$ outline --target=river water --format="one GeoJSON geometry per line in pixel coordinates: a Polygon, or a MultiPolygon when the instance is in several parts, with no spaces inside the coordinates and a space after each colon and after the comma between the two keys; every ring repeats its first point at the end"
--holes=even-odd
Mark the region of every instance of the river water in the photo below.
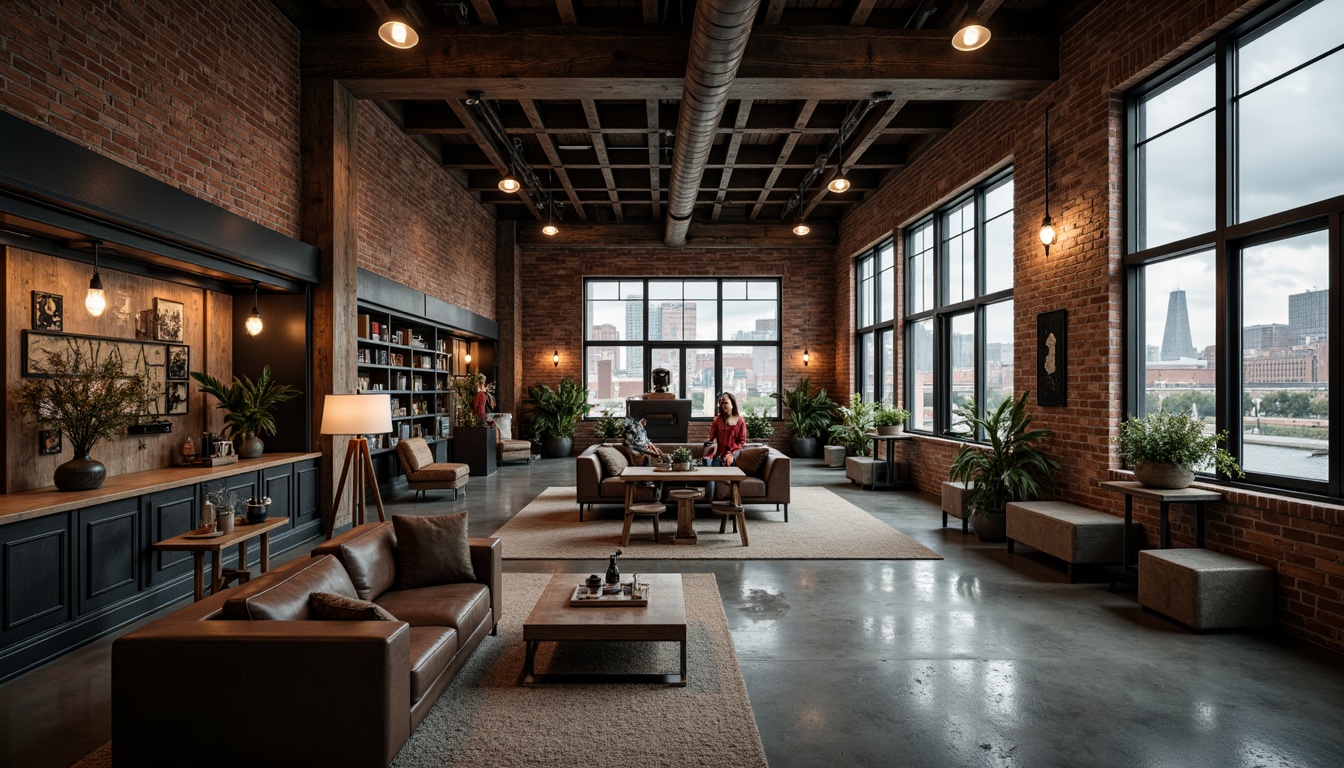
{"type": "Polygon", "coordinates": [[[1243,446],[1244,460],[1242,464],[1243,470],[1247,471],[1324,481],[1328,480],[1328,456],[1324,455],[1311,457],[1312,449],[1247,443],[1243,446]]]}

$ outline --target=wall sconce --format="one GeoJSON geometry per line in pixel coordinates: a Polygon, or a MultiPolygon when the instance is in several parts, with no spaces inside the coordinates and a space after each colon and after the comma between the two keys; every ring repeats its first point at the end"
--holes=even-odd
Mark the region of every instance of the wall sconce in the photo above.
{"type": "Polygon", "coordinates": [[[1057,235],[1049,210],[1050,171],[1049,152],[1049,108],[1047,104],[1045,118],[1045,144],[1044,161],[1045,177],[1045,211],[1039,235],[1041,241],[1045,247],[1045,254],[1048,258],[1050,246],[1055,242],[1057,235]]]}
{"type": "Polygon", "coordinates": [[[558,367],[560,361],[560,357],[558,353],[558,347],[554,352],[552,358],[553,366],[558,367]]]}
{"type": "Polygon", "coordinates": [[[802,358],[804,366],[807,367],[810,361],[810,354],[809,350],[806,346],[802,358]]]}
{"type": "Polygon", "coordinates": [[[393,10],[385,19],[378,31],[379,38],[388,45],[400,49],[409,49],[418,44],[418,34],[404,11],[400,10],[393,10]]]}
{"type": "Polygon", "coordinates": [[[962,51],[974,51],[984,46],[991,39],[991,33],[989,29],[980,23],[977,11],[971,11],[969,1],[967,7],[967,14],[963,18],[960,26],[951,43],[955,49],[962,51]]]}
{"type": "Polygon", "coordinates": [[[106,308],[106,298],[98,267],[99,248],[102,242],[95,239],[92,243],[94,250],[94,269],[85,300],[85,306],[90,315],[96,318],[101,316],[106,308]]]}
{"type": "Polygon", "coordinates": [[[254,306],[251,314],[245,322],[245,327],[248,334],[255,337],[263,330],[263,323],[259,309],[258,303],[259,283],[255,280],[253,284],[254,292],[254,306]]]}

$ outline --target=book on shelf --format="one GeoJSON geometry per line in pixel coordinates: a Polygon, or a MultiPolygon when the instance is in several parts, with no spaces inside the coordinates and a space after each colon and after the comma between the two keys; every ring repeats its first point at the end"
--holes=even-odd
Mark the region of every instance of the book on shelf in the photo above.
{"type": "Polygon", "coordinates": [[[360,314],[357,316],[358,320],[358,334],[360,338],[369,339],[371,336],[371,318],[365,314],[360,314]]]}

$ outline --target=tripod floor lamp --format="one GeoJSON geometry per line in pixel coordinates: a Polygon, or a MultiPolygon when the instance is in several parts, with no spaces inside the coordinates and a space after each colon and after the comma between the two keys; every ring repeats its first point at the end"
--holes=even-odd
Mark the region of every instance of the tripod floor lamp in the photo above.
{"type": "Polygon", "coordinates": [[[330,521],[327,527],[327,539],[332,538],[336,524],[336,518],[346,486],[347,477],[353,474],[353,502],[352,525],[360,525],[365,522],[366,486],[371,487],[380,522],[386,520],[367,440],[363,435],[388,433],[392,431],[390,397],[386,394],[368,394],[340,395],[332,394],[325,397],[320,433],[324,435],[350,435],[345,461],[336,490],[330,521]]]}

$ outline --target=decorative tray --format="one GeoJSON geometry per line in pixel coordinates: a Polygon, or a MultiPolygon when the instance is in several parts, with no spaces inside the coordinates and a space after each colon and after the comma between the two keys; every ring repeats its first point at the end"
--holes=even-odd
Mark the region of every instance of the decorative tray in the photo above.
{"type": "Polygon", "coordinates": [[[222,466],[236,463],[239,457],[235,454],[226,456],[195,458],[190,460],[181,466],[187,467],[207,467],[222,466]]]}
{"type": "Polygon", "coordinates": [[[190,539],[208,539],[217,538],[223,536],[225,532],[219,531],[212,531],[214,532],[202,533],[196,532],[184,534],[183,538],[190,539]]]}
{"type": "Polygon", "coordinates": [[[656,472],[686,472],[693,471],[699,466],[693,463],[690,467],[683,469],[678,468],[674,465],[654,465],[652,469],[656,472]]]}
{"type": "Polygon", "coordinates": [[[612,607],[642,607],[648,605],[647,591],[644,596],[636,598],[625,594],[608,594],[589,595],[585,585],[577,585],[571,595],[569,605],[575,607],[601,606],[612,607]]]}

